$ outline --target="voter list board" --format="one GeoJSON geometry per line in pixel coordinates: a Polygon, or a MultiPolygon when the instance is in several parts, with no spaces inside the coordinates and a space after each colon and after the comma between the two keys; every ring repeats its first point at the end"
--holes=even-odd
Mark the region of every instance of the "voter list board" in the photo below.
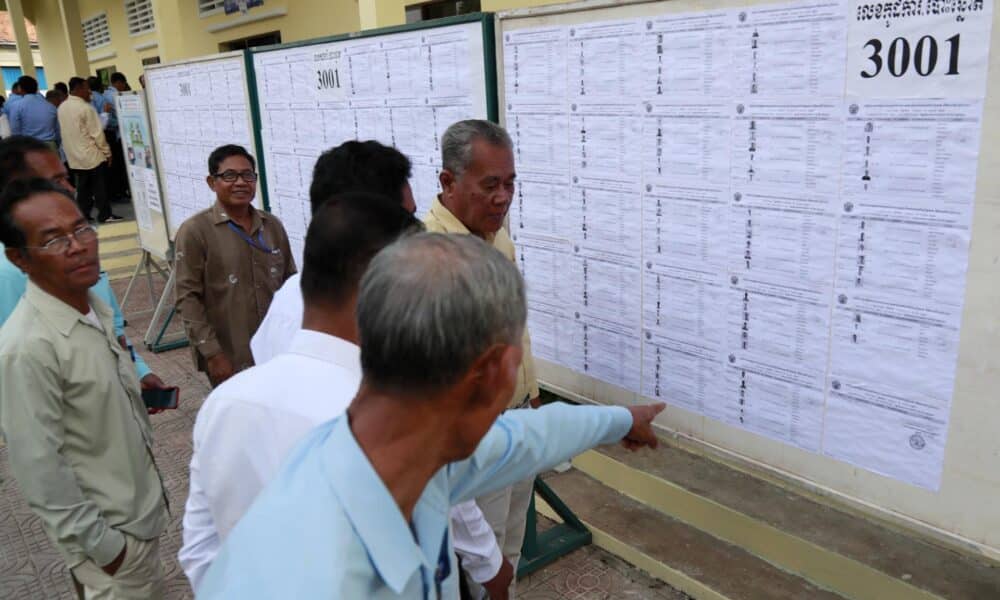
{"type": "Polygon", "coordinates": [[[310,216],[309,189],[315,164],[321,153],[348,140],[375,140],[398,149],[413,162],[411,184],[419,215],[424,214],[439,191],[440,139],[448,125],[466,118],[488,119],[488,98],[495,98],[495,79],[486,77],[486,64],[494,65],[492,15],[472,15],[425,26],[409,27],[389,33],[373,32],[357,37],[254,52],[253,61],[259,109],[262,155],[265,168],[269,210],[283,221],[296,262],[300,265],[310,216]]]}
{"type": "MultiPolygon", "coordinates": [[[[226,144],[239,144],[256,155],[244,54],[236,52],[175,63],[147,67],[145,74],[150,117],[160,170],[161,186],[170,239],[173,240],[179,227],[187,218],[214,204],[215,195],[205,182],[208,172],[207,160],[213,149],[226,144]]],[[[259,193],[254,205],[263,207],[259,193]]]]}
{"type": "Polygon", "coordinates": [[[511,27],[501,19],[504,123],[514,139],[519,186],[509,215],[527,288],[534,355],[583,375],[803,449],[827,455],[918,486],[939,488],[958,353],[993,3],[922,0],[890,6],[856,0],[805,2],[613,20],[511,27]]]}

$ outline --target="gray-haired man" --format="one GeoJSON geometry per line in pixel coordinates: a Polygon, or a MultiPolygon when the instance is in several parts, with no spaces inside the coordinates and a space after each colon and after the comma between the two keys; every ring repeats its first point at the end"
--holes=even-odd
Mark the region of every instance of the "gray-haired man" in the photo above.
{"type": "Polygon", "coordinates": [[[235,527],[198,591],[200,599],[224,598],[257,599],[313,597],[377,600],[396,598],[457,598],[457,578],[447,507],[525,478],[596,445],[624,440],[626,447],[657,446],[650,422],[665,405],[622,407],[576,407],[557,403],[535,411],[511,411],[501,415],[517,383],[526,313],[523,282],[515,266],[499,252],[472,236],[421,234],[402,239],[377,254],[363,277],[358,295],[357,324],[361,345],[362,383],[346,414],[317,427],[293,451],[278,474],[235,527]]]}
{"type": "MultiPolygon", "coordinates": [[[[511,138],[503,128],[491,122],[480,120],[465,120],[453,124],[445,132],[441,140],[443,169],[439,176],[442,192],[434,202],[424,220],[428,231],[474,235],[486,241],[511,261],[515,261],[515,246],[503,225],[514,194],[515,169],[511,138]]],[[[526,518],[533,488],[533,477],[475,499],[493,530],[505,558],[516,571],[525,532],[526,518]]],[[[523,408],[537,405],[539,393],[531,351],[529,334],[525,328],[522,341],[523,360],[518,370],[517,384],[506,408],[523,408]]],[[[481,587],[470,581],[473,596],[479,599],[483,594],[481,587]]],[[[514,581],[510,587],[510,597],[514,597],[514,581]]]]}

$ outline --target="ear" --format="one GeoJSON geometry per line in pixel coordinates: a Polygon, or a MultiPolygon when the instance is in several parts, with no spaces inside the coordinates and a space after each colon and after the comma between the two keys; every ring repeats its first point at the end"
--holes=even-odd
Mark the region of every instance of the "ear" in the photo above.
{"type": "Polygon", "coordinates": [[[439,181],[441,185],[442,192],[446,195],[451,192],[451,187],[456,183],[456,179],[453,173],[447,169],[443,169],[439,175],[439,181]]]}
{"type": "Polygon", "coordinates": [[[5,257],[20,270],[26,274],[28,274],[29,259],[21,248],[13,248],[5,247],[5,257]]]}
{"type": "Polygon", "coordinates": [[[214,192],[215,192],[216,177],[209,175],[206,178],[206,182],[209,188],[214,192]]]}
{"type": "Polygon", "coordinates": [[[482,399],[488,403],[499,402],[501,409],[510,398],[517,381],[517,372],[521,362],[522,354],[522,346],[497,343],[491,346],[476,360],[470,373],[475,379],[476,386],[482,393],[482,399]]]}

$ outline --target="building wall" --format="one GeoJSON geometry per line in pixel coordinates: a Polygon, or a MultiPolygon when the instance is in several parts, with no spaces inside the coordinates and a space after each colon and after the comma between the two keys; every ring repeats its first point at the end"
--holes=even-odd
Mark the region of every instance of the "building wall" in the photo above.
{"type": "Polygon", "coordinates": [[[111,45],[88,52],[92,72],[113,65],[134,83],[142,71],[141,59],[159,56],[162,63],[217,53],[222,43],[280,30],[282,42],[287,42],[359,30],[359,10],[356,0],[265,0],[263,5],[249,10],[247,15],[218,13],[207,16],[199,15],[197,0],[153,0],[156,19],[155,32],[130,37],[128,32],[123,0],[79,0],[81,17],[85,19],[104,10],[108,15],[111,38],[111,45]]]}

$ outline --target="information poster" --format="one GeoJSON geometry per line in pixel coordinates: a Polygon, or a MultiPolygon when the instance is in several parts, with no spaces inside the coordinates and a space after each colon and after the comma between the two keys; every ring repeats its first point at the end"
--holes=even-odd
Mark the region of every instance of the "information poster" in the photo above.
{"type": "MultiPolygon", "coordinates": [[[[147,91],[152,96],[151,109],[155,122],[160,163],[163,174],[164,195],[171,238],[187,218],[213,205],[216,196],[206,183],[209,156],[214,149],[224,144],[238,144],[255,155],[254,137],[251,133],[243,55],[235,55],[224,58],[152,68],[146,72],[147,91]]],[[[259,193],[254,205],[262,207],[259,193]]]]}
{"type": "Polygon", "coordinates": [[[121,138],[137,224],[140,230],[150,231],[153,227],[151,211],[162,212],[151,137],[142,99],[139,95],[122,95],[117,97],[117,111],[121,138]]]}
{"type": "Polygon", "coordinates": [[[305,238],[311,215],[308,190],[319,154],[349,140],[374,140],[399,149],[412,161],[411,185],[419,216],[425,213],[440,190],[438,180],[440,169],[440,138],[449,125],[463,119],[487,117],[482,24],[478,22],[282,49],[253,54],[261,113],[261,133],[270,208],[281,219],[289,235],[293,256],[300,265],[305,238]]]}
{"type": "Polygon", "coordinates": [[[529,320],[536,356],[602,381],[808,451],[824,454],[930,490],[939,487],[955,376],[978,157],[992,2],[823,0],[560,26],[508,29],[503,33],[505,123],[514,141],[519,183],[509,219],[529,293],[529,320]]]}

